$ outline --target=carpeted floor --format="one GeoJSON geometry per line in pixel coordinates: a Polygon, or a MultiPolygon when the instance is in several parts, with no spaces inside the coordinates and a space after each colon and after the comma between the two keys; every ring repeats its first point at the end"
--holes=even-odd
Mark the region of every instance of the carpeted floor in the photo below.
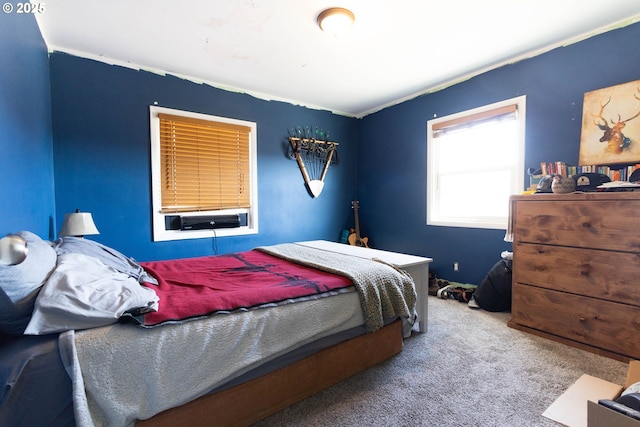
{"type": "Polygon", "coordinates": [[[584,373],[622,384],[626,375],[626,364],[506,327],[510,313],[493,313],[468,308],[466,304],[429,296],[429,331],[423,334],[415,333],[405,341],[405,347],[399,355],[262,421],[257,426],[507,426],[559,426],[540,415],[555,399],[584,373]]]}

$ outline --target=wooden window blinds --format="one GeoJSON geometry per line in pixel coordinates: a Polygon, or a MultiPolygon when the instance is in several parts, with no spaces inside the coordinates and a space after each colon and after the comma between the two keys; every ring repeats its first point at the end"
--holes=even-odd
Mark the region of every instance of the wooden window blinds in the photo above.
{"type": "Polygon", "coordinates": [[[433,136],[438,137],[450,132],[462,130],[479,124],[502,120],[512,120],[516,118],[517,110],[517,104],[509,104],[500,107],[471,114],[463,115],[447,120],[441,121],[432,125],[433,136]]]}
{"type": "Polygon", "coordinates": [[[249,155],[251,127],[172,115],[159,113],[160,132],[161,192],[162,213],[172,213],[242,208],[250,208],[250,160],[249,155]]]}

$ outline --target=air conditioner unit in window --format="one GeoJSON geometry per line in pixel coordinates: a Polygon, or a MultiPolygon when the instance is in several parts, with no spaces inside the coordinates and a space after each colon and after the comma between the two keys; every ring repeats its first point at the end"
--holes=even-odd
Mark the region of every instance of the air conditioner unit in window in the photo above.
{"type": "Polygon", "coordinates": [[[180,230],[186,230],[214,229],[219,228],[234,228],[240,226],[240,218],[238,214],[232,215],[216,215],[194,216],[180,216],[180,230]]]}

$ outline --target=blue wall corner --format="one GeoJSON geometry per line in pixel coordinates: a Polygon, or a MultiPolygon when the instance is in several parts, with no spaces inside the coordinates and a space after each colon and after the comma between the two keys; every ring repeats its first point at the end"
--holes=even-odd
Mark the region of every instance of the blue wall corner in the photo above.
{"type": "MultiPolygon", "coordinates": [[[[55,238],[65,213],[78,209],[92,212],[101,235],[92,237],[142,261],[245,250],[256,246],[290,241],[316,239],[339,240],[342,229],[353,226],[352,199],[359,198],[361,230],[373,247],[434,257],[432,266],[442,278],[477,283],[510,244],[503,241],[504,231],[426,226],[426,120],[521,95],[527,95],[526,167],[536,167],[541,161],[558,160],[576,164],[578,158],[583,96],[585,92],[638,79],[640,23],[612,31],[480,75],[435,93],[424,95],[358,120],[280,102],[260,100],[245,94],[228,92],[178,78],[106,64],[61,53],[48,54],[33,15],[1,14],[0,19],[0,113],[0,182],[6,183],[0,191],[0,234],[27,228],[46,238],[55,238]],[[151,236],[148,106],[156,102],[162,106],[250,120],[258,123],[258,165],[260,229],[259,235],[154,243],[151,236]],[[287,156],[287,128],[307,125],[328,128],[339,143],[339,164],[331,166],[323,193],[316,200],[309,196],[296,162],[287,156]],[[460,262],[460,272],[453,273],[452,262],[460,262]]],[[[469,191],[481,191],[488,183],[475,183],[469,191]]]]}
{"type": "Polygon", "coordinates": [[[54,185],[52,146],[50,83],[47,48],[42,38],[34,16],[29,14],[15,14],[0,13],[0,200],[0,237],[8,233],[24,230],[29,230],[46,239],[52,236],[52,225],[55,220],[53,191],[54,185]]]}
{"type": "MultiPolygon", "coordinates": [[[[525,167],[538,167],[542,161],[562,161],[576,165],[578,160],[584,92],[640,79],[640,24],[635,24],[590,38],[575,44],[555,49],[544,54],[487,72],[435,93],[424,95],[366,117],[360,121],[360,142],[358,156],[358,194],[361,201],[361,225],[374,246],[434,257],[432,267],[440,277],[462,282],[479,283],[504,250],[511,250],[511,244],[504,242],[505,230],[464,229],[426,225],[426,192],[427,120],[523,95],[527,95],[525,167]],[[460,272],[453,272],[454,261],[460,262],[460,272]]],[[[481,191],[492,183],[470,183],[469,191],[481,191]]]]}

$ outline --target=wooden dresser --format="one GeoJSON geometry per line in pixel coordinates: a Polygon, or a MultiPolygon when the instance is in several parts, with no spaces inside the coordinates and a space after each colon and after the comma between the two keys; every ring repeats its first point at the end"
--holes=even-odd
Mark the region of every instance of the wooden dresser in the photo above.
{"type": "Polygon", "coordinates": [[[509,326],[530,332],[623,361],[640,358],[640,192],[618,192],[558,195],[554,194],[512,196],[513,263],[513,286],[512,315],[509,326]]]}

